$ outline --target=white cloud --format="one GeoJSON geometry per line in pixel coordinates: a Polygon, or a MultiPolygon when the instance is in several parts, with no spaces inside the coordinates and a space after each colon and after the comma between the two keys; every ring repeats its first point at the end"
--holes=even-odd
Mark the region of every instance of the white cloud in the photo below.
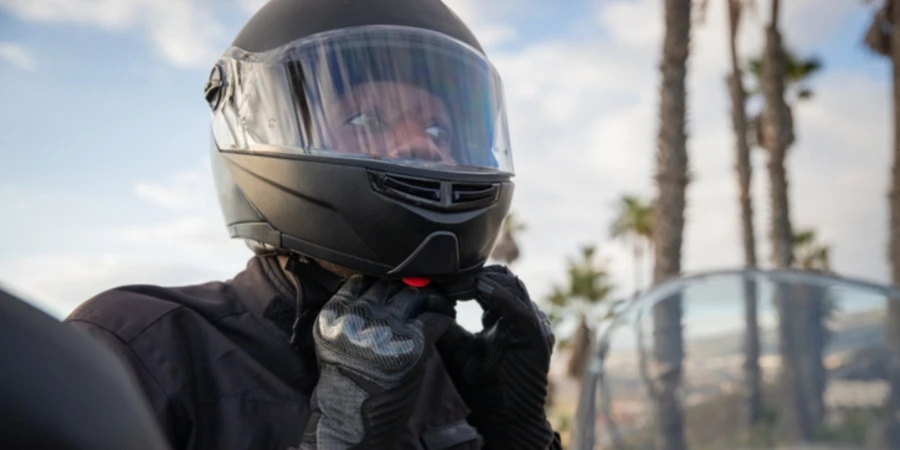
{"type": "Polygon", "coordinates": [[[445,0],[444,3],[468,25],[481,43],[483,47],[490,47],[511,41],[518,37],[518,32],[511,24],[503,22],[503,16],[508,15],[512,8],[521,7],[526,3],[520,0],[515,4],[508,0],[496,0],[489,2],[477,0],[445,0]]]}
{"type": "Polygon", "coordinates": [[[3,276],[0,284],[11,286],[16,292],[57,317],[64,317],[81,303],[107,289],[118,286],[137,284],[154,284],[166,286],[186,285],[230,278],[245,265],[239,259],[224,263],[220,260],[213,260],[200,265],[195,262],[175,262],[171,260],[150,261],[145,258],[139,262],[133,255],[119,253],[88,256],[81,254],[32,255],[1,267],[3,276]]]}
{"type": "Polygon", "coordinates": [[[158,182],[141,181],[134,184],[134,192],[137,197],[151,204],[162,208],[165,213],[156,222],[136,224],[117,230],[114,234],[121,242],[162,251],[199,258],[218,257],[232,257],[245,260],[249,254],[246,248],[240,243],[229,238],[220,210],[212,174],[207,164],[199,164],[196,167],[171,173],[158,182]]]}
{"type": "Polygon", "coordinates": [[[62,23],[72,23],[94,25],[109,29],[118,29],[128,25],[138,17],[138,6],[146,1],[137,0],[0,0],[0,8],[6,9],[25,20],[62,23]]]}
{"type": "Polygon", "coordinates": [[[892,137],[889,86],[875,83],[856,74],[840,72],[824,72],[817,86],[816,97],[809,103],[797,108],[798,125],[798,142],[789,158],[789,169],[792,173],[792,200],[794,207],[794,223],[799,227],[817,227],[824,241],[833,245],[833,257],[836,270],[878,280],[887,280],[887,245],[888,207],[887,198],[891,160],[890,142],[892,137]]]}
{"type": "Polygon", "coordinates": [[[11,64],[24,70],[31,71],[37,70],[38,66],[37,62],[31,52],[21,45],[16,43],[0,41],[0,60],[5,60],[11,64]]]}
{"type": "Polygon", "coordinates": [[[126,241],[137,244],[163,246],[171,246],[183,252],[194,252],[212,256],[229,244],[228,237],[222,220],[215,221],[195,216],[189,216],[155,225],[149,225],[126,227],[119,236],[126,241]]]}
{"type": "Polygon", "coordinates": [[[215,4],[206,0],[0,0],[0,10],[4,9],[24,20],[55,23],[71,23],[89,26],[94,26],[113,31],[119,31],[135,28],[145,34],[160,56],[178,67],[210,67],[214,59],[222,49],[223,29],[216,16],[215,4]]]}
{"type": "Polygon", "coordinates": [[[140,181],[134,184],[134,193],[143,200],[172,211],[184,211],[203,206],[208,199],[213,190],[212,185],[212,177],[207,173],[197,169],[176,172],[161,182],[154,182],[140,181]]]}
{"type": "Polygon", "coordinates": [[[262,6],[266,4],[270,0],[237,0],[239,7],[245,12],[251,14],[256,13],[262,6]]]}
{"type": "Polygon", "coordinates": [[[616,1],[608,2],[604,7],[596,9],[596,14],[599,25],[609,32],[618,44],[651,49],[658,47],[663,35],[663,24],[662,3],[645,1],[631,2],[616,1]]]}
{"type": "Polygon", "coordinates": [[[214,6],[198,0],[153,0],[145,12],[147,30],[158,51],[166,58],[177,66],[188,67],[210,67],[218,55],[224,48],[224,29],[216,19],[214,6]]]}
{"type": "MultiPolygon", "coordinates": [[[[851,1],[847,2],[830,2],[827,8],[822,8],[822,2],[805,0],[801,1],[782,2],[783,13],[782,18],[789,25],[800,24],[804,26],[790,27],[784,26],[783,30],[790,30],[790,40],[792,44],[802,48],[821,43],[822,30],[831,30],[840,24],[840,21],[850,16],[852,12],[861,10],[872,10],[872,7],[864,2],[851,1]]],[[[768,20],[771,2],[755,2],[764,4],[760,11],[760,17],[768,20]]],[[[864,30],[859,30],[859,38],[861,42],[864,30]]]]}

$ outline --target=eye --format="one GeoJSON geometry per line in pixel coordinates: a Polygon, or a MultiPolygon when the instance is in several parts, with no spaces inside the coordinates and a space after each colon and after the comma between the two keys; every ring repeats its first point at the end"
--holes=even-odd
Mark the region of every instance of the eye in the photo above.
{"type": "Polygon", "coordinates": [[[353,115],[345,123],[370,129],[378,129],[382,128],[382,122],[376,113],[363,112],[353,115]]]}
{"type": "Polygon", "coordinates": [[[449,138],[449,130],[445,127],[441,125],[433,125],[424,129],[436,142],[440,142],[445,141],[449,138]]]}

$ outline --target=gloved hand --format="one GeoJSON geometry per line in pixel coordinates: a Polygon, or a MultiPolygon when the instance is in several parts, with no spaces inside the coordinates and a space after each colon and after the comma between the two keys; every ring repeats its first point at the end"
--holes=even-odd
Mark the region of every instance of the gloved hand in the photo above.
{"type": "Polygon", "coordinates": [[[417,398],[422,382],[425,362],[436,340],[454,321],[454,304],[432,290],[409,287],[398,281],[374,280],[356,276],[349,279],[344,285],[323,307],[315,323],[313,333],[320,370],[320,378],[313,394],[311,415],[300,449],[334,450],[339,449],[392,449],[392,441],[407,423],[417,398]]]}
{"type": "Polygon", "coordinates": [[[523,283],[503,266],[487,266],[475,275],[450,283],[441,284],[438,289],[450,299],[460,300],[475,299],[485,311],[482,320],[484,330],[474,335],[455,324],[439,339],[436,345],[455,385],[471,411],[469,421],[483,436],[486,449],[539,449],[558,448],[558,439],[549,424],[544,410],[548,391],[548,375],[554,339],[549,321],[546,316],[531,300],[523,283]]]}

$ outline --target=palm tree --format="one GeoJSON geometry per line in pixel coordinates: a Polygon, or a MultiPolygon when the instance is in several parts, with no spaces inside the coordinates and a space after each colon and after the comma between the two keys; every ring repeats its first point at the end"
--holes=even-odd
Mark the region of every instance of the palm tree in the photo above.
{"type": "MultiPolygon", "coordinates": [[[[664,0],[665,31],[662,56],[659,116],[660,126],[657,141],[657,173],[655,179],[659,193],[655,203],[653,235],[654,261],[653,282],[657,283],[681,273],[681,250],[683,238],[686,187],[688,183],[688,171],[687,138],[685,130],[686,112],[686,65],[689,51],[692,0],[664,0]]],[[[651,393],[656,402],[657,436],[658,448],[665,450],[682,450],[686,448],[683,407],[680,400],[684,351],[681,326],[682,318],[680,295],[663,300],[654,307],[654,354],[659,372],[658,392],[651,393]]]]}
{"type": "MultiPolygon", "coordinates": [[[[806,82],[822,68],[822,62],[816,57],[802,58],[784,48],[777,24],[779,9],[778,0],[773,0],[772,17],[767,32],[766,48],[762,57],[749,60],[748,69],[756,82],[749,92],[749,97],[762,95],[765,107],[762,112],[748,119],[747,140],[749,145],[760,145],[769,152],[768,168],[770,183],[770,200],[772,213],[770,233],[773,245],[773,261],[776,267],[790,267],[793,263],[793,244],[788,197],[788,182],[784,164],[788,150],[794,141],[793,120],[787,96],[794,102],[805,101],[812,98],[813,92],[806,82]]],[[[787,341],[793,320],[792,312],[782,308],[781,321],[783,326],[782,345],[782,358],[786,361],[783,388],[791,394],[779,397],[794,406],[784,406],[786,414],[783,424],[786,430],[799,430],[796,437],[802,441],[809,440],[818,415],[809,416],[796,410],[811,401],[801,399],[794,382],[802,386],[803,381],[793,375],[799,368],[793,369],[789,366],[800,359],[794,354],[803,350],[787,341]]],[[[750,349],[754,342],[750,335],[755,329],[749,325],[753,306],[747,301],[748,333],[747,347],[748,355],[755,350],[758,356],[758,348],[750,349]]],[[[780,290],[776,302],[786,302],[788,293],[780,290]]],[[[748,281],[745,291],[755,290],[748,281]]],[[[746,371],[748,376],[755,376],[749,366],[746,371]]],[[[811,310],[806,315],[816,315],[811,310]]],[[[795,315],[804,316],[798,310],[795,315]]]]}
{"type": "MultiPolygon", "coordinates": [[[[815,56],[802,58],[787,49],[783,49],[784,65],[784,90],[785,94],[789,93],[794,102],[805,101],[813,98],[813,91],[807,84],[810,78],[819,72],[823,66],[820,59],[815,56]]],[[[749,60],[748,64],[749,72],[756,81],[748,94],[748,98],[755,97],[765,93],[762,90],[764,71],[763,57],[749,60]]],[[[748,119],[747,137],[750,145],[762,145],[763,140],[762,133],[762,123],[761,114],[756,114],[748,119]]]]}
{"type": "MultiPolygon", "coordinates": [[[[602,320],[597,313],[596,306],[605,301],[613,289],[608,271],[603,263],[596,261],[597,252],[595,246],[585,245],[580,248],[580,259],[567,259],[567,282],[563,286],[554,285],[547,300],[550,305],[551,322],[558,324],[564,316],[578,315],[579,323],[571,339],[560,340],[560,345],[569,347],[570,357],[567,368],[567,375],[581,381],[583,390],[587,365],[595,351],[594,329],[590,325],[602,320]]],[[[610,409],[605,407],[604,411],[611,428],[615,430],[615,424],[611,422],[610,409]]],[[[579,408],[585,407],[584,402],[579,402],[579,408]]],[[[593,416],[593,409],[586,412],[593,416]]],[[[577,430],[579,434],[585,430],[577,430]]],[[[579,409],[579,414],[584,413],[579,409]]]]}
{"type": "MultiPolygon", "coordinates": [[[[793,120],[790,108],[785,99],[786,83],[796,79],[797,74],[814,72],[819,67],[815,64],[788,64],[787,56],[778,27],[779,0],[772,0],[770,24],[766,27],[766,43],[763,57],[759,65],[751,64],[751,70],[756,66],[764,99],[764,106],[759,122],[758,142],[767,151],[770,188],[770,205],[771,213],[770,232],[773,265],[777,268],[789,268],[794,264],[793,238],[788,197],[788,183],[785,164],[788,149],[794,142],[793,120]],[[788,75],[795,76],[791,80],[788,75]]],[[[799,360],[802,349],[793,337],[797,332],[793,325],[798,321],[793,317],[801,314],[793,303],[789,304],[790,285],[778,285],[776,291],[776,303],[779,314],[779,347],[782,364],[780,387],[785,391],[779,397],[783,402],[780,417],[785,436],[788,440],[806,442],[811,441],[815,425],[808,406],[799,360]]],[[[798,94],[798,98],[806,98],[808,94],[798,94]]]]}
{"type": "Polygon", "coordinates": [[[829,254],[830,252],[830,247],[819,243],[817,237],[815,230],[809,229],[805,229],[796,231],[793,236],[794,251],[796,259],[796,266],[801,269],[806,270],[812,270],[830,273],[831,271],[829,254]]]}
{"type": "Polygon", "coordinates": [[[643,259],[646,251],[652,244],[653,208],[652,204],[634,196],[625,195],[620,198],[617,215],[610,230],[611,237],[615,239],[624,239],[632,248],[634,260],[634,291],[642,290],[642,273],[644,266],[643,259]]]}
{"type": "Polygon", "coordinates": [[[609,273],[604,265],[596,261],[597,252],[595,246],[585,245],[580,248],[580,258],[576,260],[568,259],[567,282],[566,287],[554,286],[548,300],[554,314],[554,319],[558,321],[561,315],[569,316],[577,314],[579,318],[579,323],[571,340],[571,356],[567,371],[570,377],[580,378],[590,355],[594,332],[589,323],[589,316],[597,316],[593,312],[595,306],[599,304],[607,298],[613,287],[609,279],[609,273]]]}
{"type": "MultiPolygon", "coordinates": [[[[727,84],[731,98],[732,108],[732,124],[735,135],[736,169],[738,177],[742,243],[745,267],[754,269],[757,265],[756,243],[753,219],[753,209],[751,193],[752,168],[748,138],[748,122],[746,110],[747,95],[743,82],[743,73],[738,62],[737,37],[744,5],[742,0],[728,0],[729,46],[730,52],[731,72],[727,78],[727,84]]],[[[746,418],[751,428],[757,425],[763,417],[762,384],[762,376],[759,363],[760,349],[757,303],[757,287],[754,280],[745,280],[744,285],[745,319],[745,338],[744,343],[745,357],[744,366],[746,389],[746,418]]]]}
{"type": "MultiPolygon", "coordinates": [[[[754,269],[757,265],[751,190],[752,168],[750,156],[751,143],[757,142],[757,126],[759,121],[757,117],[747,118],[746,103],[748,95],[743,82],[743,73],[738,62],[737,35],[741,19],[745,8],[753,4],[747,0],[728,0],[727,9],[731,72],[726,78],[732,106],[731,115],[733,129],[735,133],[736,169],[738,175],[742,244],[744,255],[745,267],[754,269]],[[751,136],[749,129],[755,130],[751,136]]],[[[757,305],[758,301],[755,281],[747,279],[744,283],[745,317],[745,339],[744,343],[745,355],[744,367],[746,387],[746,405],[745,411],[748,424],[752,429],[762,418],[762,401],[761,372],[759,364],[760,347],[757,305]]],[[[699,0],[698,6],[700,15],[699,22],[705,21],[709,0],[699,0]]],[[[761,73],[761,62],[752,60],[749,67],[756,72],[758,82],[761,73]]],[[[759,82],[749,95],[754,96],[759,94],[759,82]]]]}
{"type": "MultiPolygon", "coordinates": [[[[875,14],[871,25],[866,34],[865,41],[866,45],[875,52],[889,59],[893,70],[894,152],[889,199],[890,216],[889,237],[889,261],[891,268],[891,282],[900,286],[900,33],[894,33],[894,25],[900,21],[900,11],[895,0],[884,0],[875,14]]],[[[893,362],[890,377],[891,393],[886,404],[884,448],[900,448],[900,302],[891,299],[887,306],[887,343],[893,357],[893,362]]]]}
{"type": "Polygon", "coordinates": [[[517,241],[518,234],[526,230],[526,226],[517,220],[516,216],[512,213],[508,213],[504,221],[499,241],[495,246],[491,253],[490,257],[494,260],[504,262],[511,266],[521,257],[520,248],[517,241]]]}
{"type": "MultiPolygon", "coordinates": [[[[782,49],[783,53],[785,72],[785,91],[792,91],[793,95],[799,100],[811,99],[814,91],[806,84],[811,76],[822,69],[822,63],[820,59],[816,57],[801,58],[793,52],[787,49],[782,49]]],[[[763,58],[754,58],[749,61],[749,71],[760,80],[763,75],[763,58]]],[[[751,90],[750,95],[753,96],[761,94],[761,86],[756,86],[751,90]]]]}

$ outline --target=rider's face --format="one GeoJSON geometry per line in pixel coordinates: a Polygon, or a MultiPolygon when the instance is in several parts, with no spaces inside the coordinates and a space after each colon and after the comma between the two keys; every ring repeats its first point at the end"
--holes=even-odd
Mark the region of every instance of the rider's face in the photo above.
{"type": "Polygon", "coordinates": [[[448,109],[440,99],[427,91],[407,84],[392,82],[368,82],[357,85],[327,108],[329,116],[328,147],[340,152],[362,154],[378,157],[453,162],[451,151],[452,126],[448,109]]]}

